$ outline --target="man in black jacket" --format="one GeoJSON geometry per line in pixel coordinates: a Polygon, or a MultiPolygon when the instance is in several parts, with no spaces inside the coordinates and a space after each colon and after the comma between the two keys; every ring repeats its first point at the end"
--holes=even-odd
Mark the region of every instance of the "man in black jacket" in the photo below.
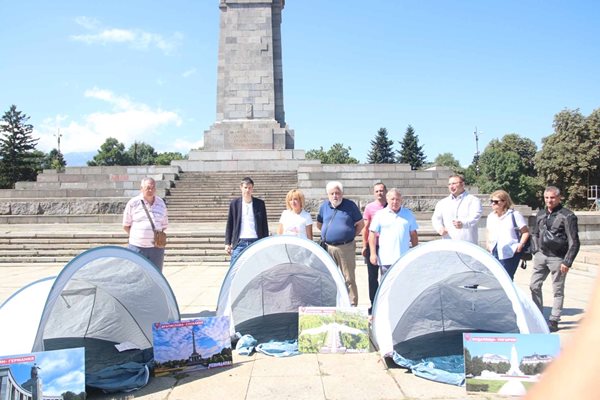
{"type": "Polygon", "coordinates": [[[580,248],[578,233],[577,216],[571,211],[561,206],[560,190],[556,187],[550,186],[545,189],[544,198],[546,209],[540,210],[537,214],[533,234],[534,263],[530,286],[533,301],[543,312],[542,284],[548,275],[552,274],[553,303],[547,326],[551,332],[557,332],[564,301],[564,289],[566,276],[580,248]]]}
{"type": "Polygon", "coordinates": [[[240,188],[242,196],[235,199],[230,202],[225,237],[225,251],[231,256],[230,265],[233,265],[243,250],[255,241],[262,238],[269,236],[267,214],[265,204],[263,200],[253,197],[254,182],[250,177],[246,177],[241,180],[240,188]]]}

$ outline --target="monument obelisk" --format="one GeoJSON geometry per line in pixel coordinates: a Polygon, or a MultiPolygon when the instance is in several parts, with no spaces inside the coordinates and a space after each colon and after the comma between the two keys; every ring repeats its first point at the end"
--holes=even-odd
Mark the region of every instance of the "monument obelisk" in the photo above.
{"type": "Polygon", "coordinates": [[[217,104],[216,121],[204,135],[204,151],[243,150],[285,150],[294,148],[294,132],[286,126],[283,99],[282,51],[281,38],[281,18],[285,0],[220,0],[220,28],[217,81],[217,104]]]}

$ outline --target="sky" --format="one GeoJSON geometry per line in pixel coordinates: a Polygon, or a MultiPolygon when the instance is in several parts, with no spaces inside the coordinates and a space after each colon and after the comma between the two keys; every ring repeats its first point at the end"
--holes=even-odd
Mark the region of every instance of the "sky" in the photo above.
{"type": "MultiPolygon", "coordinates": [[[[409,124],[413,127],[428,161],[447,151],[467,167],[478,149],[481,153],[489,141],[513,132],[531,139],[541,148],[542,138],[552,134],[553,116],[564,109],[578,109],[586,116],[600,106],[600,50],[600,1],[506,0],[496,2],[479,0],[427,1],[386,0],[356,1],[286,0],[282,20],[283,72],[285,120],[295,132],[295,148],[308,150],[340,143],[350,148],[350,155],[365,163],[378,129],[385,127],[397,150],[409,124]]],[[[39,150],[47,152],[59,144],[69,166],[84,165],[108,137],[115,137],[127,147],[136,141],[150,144],[157,152],[176,151],[187,154],[190,149],[202,146],[203,134],[216,120],[216,82],[219,27],[219,0],[128,1],[24,0],[19,2],[0,0],[0,112],[2,116],[13,105],[30,117],[39,150]],[[72,153],[89,155],[82,161],[72,153]]]]}
{"type": "MultiPolygon", "coordinates": [[[[31,369],[35,362],[36,366],[39,367],[38,374],[42,379],[42,390],[45,395],[59,395],[67,391],[71,391],[77,394],[85,390],[84,352],[84,348],[74,348],[61,350],[31,353],[34,357],[33,362],[15,363],[10,365],[11,371],[16,381],[21,385],[31,378],[31,369]]],[[[5,358],[13,358],[11,357],[2,357],[5,358]]]]}
{"type": "Polygon", "coordinates": [[[223,348],[231,347],[231,343],[229,335],[229,317],[209,317],[192,320],[184,321],[180,323],[169,324],[169,323],[153,327],[153,334],[154,356],[158,362],[165,362],[173,360],[177,360],[188,359],[191,354],[193,349],[192,336],[193,329],[196,343],[196,350],[203,358],[207,358],[222,351],[223,348]]]}
{"type": "Polygon", "coordinates": [[[494,354],[503,356],[510,360],[513,346],[515,347],[519,360],[526,356],[530,356],[534,354],[556,356],[560,350],[560,338],[558,335],[544,334],[509,334],[473,333],[470,341],[463,341],[464,345],[468,348],[472,357],[480,357],[486,354],[494,354]],[[478,338],[487,338],[493,341],[477,341],[478,338]]]}

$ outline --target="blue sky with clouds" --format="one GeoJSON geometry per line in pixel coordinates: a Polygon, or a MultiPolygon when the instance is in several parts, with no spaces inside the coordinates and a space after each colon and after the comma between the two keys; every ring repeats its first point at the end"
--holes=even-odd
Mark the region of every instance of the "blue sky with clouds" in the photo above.
{"type": "Polygon", "coordinates": [[[192,329],[194,333],[196,345],[196,350],[203,358],[207,358],[219,352],[224,348],[231,347],[231,343],[229,335],[229,317],[208,317],[192,320],[182,321],[187,326],[177,327],[170,327],[168,323],[165,326],[153,327],[153,335],[154,357],[159,362],[163,362],[174,360],[188,359],[193,350],[192,337],[192,329]]]}
{"type": "MultiPolygon", "coordinates": [[[[590,0],[568,2],[552,0],[486,2],[473,0],[408,2],[403,0],[342,1],[286,0],[282,28],[285,119],[296,135],[296,148],[307,150],[340,142],[351,147],[351,155],[364,162],[378,128],[385,127],[394,141],[400,141],[411,123],[429,160],[444,152],[452,152],[462,165],[469,165],[475,152],[475,128],[480,132],[480,152],[490,140],[512,132],[533,139],[540,147],[542,138],[552,133],[553,116],[564,108],[579,109],[586,115],[598,107],[600,56],[598,51],[600,3],[590,0]]],[[[184,153],[202,144],[203,134],[216,119],[216,72],[219,19],[219,0],[125,1],[84,2],[72,0],[10,2],[2,0],[0,18],[0,112],[6,112],[12,104],[31,117],[40,150],[47,151],[56,146],[60,128],[62,153],[95,152],[110,135],[129,146],[135,141],[149,143],[159,152],[176,151],[184,153]]]]}
{"type": "MultiPolygon", "coordinates": [[[[42,389],[44,394],[49,395],[59,395],[67,391],[78,393],[85,391],[85,373],[84,348],[74,348],[61,350],[32,353],[35,357],[35,363],[40,368],[38,373],[42,380],[42,389]]],[[[30,372],[34,362],[26,362],[28,363],[10,364],[11,371],[18,383],[22,384],[31,378],[30,372]]]]}

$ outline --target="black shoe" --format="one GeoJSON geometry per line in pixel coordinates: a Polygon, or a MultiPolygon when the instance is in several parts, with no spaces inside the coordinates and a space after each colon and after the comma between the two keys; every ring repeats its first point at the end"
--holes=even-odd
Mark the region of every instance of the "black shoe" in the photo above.
{"type": "Polygon", "coordinates": [[[553,320],[549,320],[548,323],[548,327],[550,332],[556,332],[559,330],[558,325],[558,321],[553,320]]]}

